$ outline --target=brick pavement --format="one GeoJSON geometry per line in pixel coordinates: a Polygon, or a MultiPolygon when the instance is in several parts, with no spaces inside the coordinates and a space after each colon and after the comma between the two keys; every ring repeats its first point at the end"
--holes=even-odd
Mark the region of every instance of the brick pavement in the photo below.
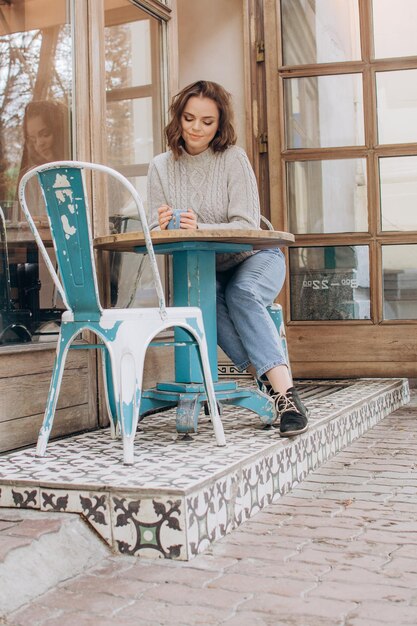
{"type": "Polygon", "coordinates": [[[417,392],[413,390],[411,403],[395,412],[307,478],[301,485],[217,543],[207,552],[188,563],[168,561],[148,561],[125,557],[108,557],[82,575],[66,581],[13,614],[4,622],[11,626],[109,626],[218,625],[241,626],[417,626],[417,392]]]}

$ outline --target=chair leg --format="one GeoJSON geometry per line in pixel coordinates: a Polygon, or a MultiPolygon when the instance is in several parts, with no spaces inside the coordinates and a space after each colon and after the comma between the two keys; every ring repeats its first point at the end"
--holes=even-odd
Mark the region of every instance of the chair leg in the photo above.
{"type": "Polygon", "coordinates": [[[105,394],[107,410],[110,420],[110,434],[112,439],[117,439],[121,438],[120,426],[118,422],[117,413],[115,394],[115,388],[112,371],[110,355],[107,348],[102,355],[103,378],[105,386],[105,394]]]}
{"type": "Polygon", "coordinates": [[[202,369],[205,388],[213,427],[216,440],[218,446],[226,446],[226,441],[223,426],[219,413],[215,393],[209,361],[207,345],[205,337],[202,340],[197,334],[195,336],[198,342],[199,348],[200,362],[202,369]]]}
{"type": "Polygon", "coordinates": [[[36,451],[36,456],[41,457],[45,455],[47,445],[52,427],[63,374],[68,348],[73,336],[73,328],[71,331],[64,325],[62,325],[58,341],[56,354],[53,369],[43,421],[38,437],[36,451]]]}
{"type": "Polygon", "coordinates": [[[140,363],[136,363],[135,356],[131,353],[126,353],[121,356],[119,367],[120,376],[119,389],[119,410],[121,429],[123,441],[123,453],[125,465],[132,465],[134,461],[134,442],[139,416],[139,411],[141,395],[141,381],[142,379],[141,372],[144,366],[140,363]]]}

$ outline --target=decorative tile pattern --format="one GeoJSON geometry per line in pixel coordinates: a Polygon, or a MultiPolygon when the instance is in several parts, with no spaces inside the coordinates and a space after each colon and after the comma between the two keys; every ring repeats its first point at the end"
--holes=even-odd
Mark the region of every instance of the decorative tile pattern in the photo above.
{"type": "Polygon", "coordinates": [[[40,487],[40,506],[41,510],[45,511],[68,512],[80,514],[111,547],[113,544],[111,518],[109,502],[109,494],[106,492],[92,492],[69,489],[54,489],[40,487]]]}
{"type": "Polygon", "coordinates": [[[186,559],[205,550],[208,546],[287,492],[320,465],[409,399],[408,382],[402,379],[365,379],[355,381],[305,381],[298,386],[310,413],[310,429],[304,434],[291,440],[281,439],[276,429],[265,430],[256,414],[235,407],[224,406],[222,417],[228,446],[221,448],[216,446],[211,424],[207,417],[201,417],[197,434],[188,443],[177,439],[175,431],[175,412],[171,410],[147,418],[141,423],[136,440],[135,465],[127,467],[122,464],[122,442],[111,440],[107,429],[49,443],[44,459],[35,458],[34,449],[0,455],[0,506],[34,508],[50,511],[67,511],[81,514],[116,552],[152,557],[186,559]]]}
{"type": "Polygon", "coordinates": [[[151,498],[132,498],[131,494],[114,495],[111,496],[112,506],[112,522],[114,537],[114,547],[116,552],[133,556],[147,556],[153,558],[174,558],[183,560],[187,558],[185,523],[183,499],[159,497],[151,498]]]}
{"type": "Polygon", "coordinates": [[[203,551],[216,539],[217,521],[217,512],[219,499],[216,493],[216,485],[212,485],[187,497],[187,520],[189,525],[188,540],[191,552],[193,555],[203,551]]]}
{"type": "Polygon", "coordinates": [[[24,508],[39,509],[39,489],[37,485],[30,485],[29,483],[26,487],[15,485],[1,485],[0,492],[0,507],[17,508],[24,508]]]}

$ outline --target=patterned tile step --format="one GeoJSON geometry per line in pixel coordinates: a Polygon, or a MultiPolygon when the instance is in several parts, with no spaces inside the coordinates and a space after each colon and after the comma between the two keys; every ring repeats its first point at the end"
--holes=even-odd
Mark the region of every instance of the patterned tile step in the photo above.
{"type": "Polygon", "coordinates": [[[111,440],[108,430],[101,430],[49,443],[45,458],[37,459],[32,448],[0,456],[0,507],[34,508],[45,511],[76,512],[83,516],[115,551],[126,554],[187,560],[206,549],[210,544],[234,529],[261,509],[288,491],[308,474],[386,416],[409,401],[408,381],[404,379],[362,379],[354,381],[305,381],[298,386],[310,412],[310,428],[304,435],[291,439],[281,439],[276,429],[264,430],[256,414],[234,407],[224,407],[223,418],[227,447],[216,447],[210,420],[201,416],[198,433],[185,443],[175,433],[175,414],[173,410],[147,417],[140,425],[135,444],[135,464],[129,468],[122,464],[122,442],[111,440]]]}

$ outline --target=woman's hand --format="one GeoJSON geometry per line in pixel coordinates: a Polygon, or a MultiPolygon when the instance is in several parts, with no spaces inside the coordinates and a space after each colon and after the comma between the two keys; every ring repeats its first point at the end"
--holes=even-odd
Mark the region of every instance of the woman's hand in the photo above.
{"type": "Polygon", "coordinates": [[[181,215],[181,220],[180,225],[181,229],[196,229],[198,228],[197,223],[197,217],[193,210],[188,208],[187,212],[182,212],[181,215]]]}
{"type": "MultiPolygon", "coordinates": [[[[181,213],[180,229],[197,229],[197,217],[192,209],[188,209],[188,210],[181,213]]],[[[172,217],[173,213],[173,209],[167,205],[163,205],[158,208],[158,220],[161,230],[167,229],[169,223],[172,217]]]]}
{"type": "Polygon", "coordinates": [[[163,205],[158,208],[158,220],[161,230],[165,230],[167,227],[170,220],[172,216],[173,212],[172,208],[167,205],[163,205]]]}

